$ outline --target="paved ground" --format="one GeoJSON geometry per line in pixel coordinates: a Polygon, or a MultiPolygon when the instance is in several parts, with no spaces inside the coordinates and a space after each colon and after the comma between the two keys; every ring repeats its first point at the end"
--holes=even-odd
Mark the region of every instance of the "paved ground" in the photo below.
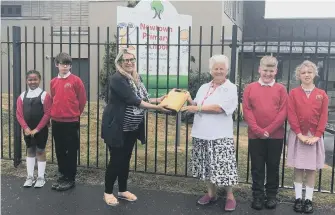
{"type": "MultiPolygon", "coordinates": [[[[213,215],[227,213],[222,210],[224,206],[222,199],[216,204],[204,207],[200,207],[195,204],[198,196],[184,194],[172,193],[160,191],[155,191],[131,188],[132,191],[137,194],[139,200],[134,203],[121,202],[120,206],[114,207],[110,207],[105,204],[102,199],[103,190],[103,186],[94,186],[78,184],[75,189],[63,193],[55,192],[50,189],[51,184],[50,180],[43,189],[25,188],[22,187],[22,178],[11,177],[7,176],[1,176],[1,215],[11,215],[44,215],[48,214],[53,215],[92,215],[96,214],[131,215],[154,215],[158,214],[163,215],[200,215],[209,214],[213,215]]],[[[229,214],[256,214],[263,215],[267,214],[276,215],[295,215],[290,204],[280,204],[275,211],[264,210],[260,212],[252,210],[249,206],[249,202],[239,202],[238,206],[236,211],[229,214]]],[[[334,212],[328,211],[317,211],[313,214],[320,215],[332,214],[334,212]]]]}

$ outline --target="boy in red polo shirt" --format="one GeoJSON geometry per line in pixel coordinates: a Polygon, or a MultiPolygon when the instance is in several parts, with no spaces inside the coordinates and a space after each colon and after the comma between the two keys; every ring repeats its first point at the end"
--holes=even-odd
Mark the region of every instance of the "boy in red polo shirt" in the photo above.
{"type": "Polygon", "coordinates": [[[52,79],[50,85],[51,96],[53,101],[53,104],[51,110],[52,128],[53,136],[55,143],[56,155],[58,163],[58,169],[61,174],[61,176],[56,183],[52,185],[52,189],[59,191],[62,191],[70,189],[75,186],[75,179],[77,167],[77,151],[80,145],[79,132],[79,128],[80,124],[79,119],[84,109],[86,102],[86,92],[83,83],[79,77],[70,72],[72,61],[71,57],[66,53],[60,53],[55,59],[55,66],[58,68],[59,72],[58,76],[52,79]]]}
{"type": "Polygon", "coordinates": [[[260,61],[259,72],[260,76],[259,80],[248,85],[245,89],[243,95],[243,108],[245,121],[248,125],[249,151],[251,158],[251,170],[253,182],[252,186],[253,196],[253,201],[251,207],[257,210],[261,210],[264,205],[265,195],[264,190],[265,164],[266,170],[266,208],[271,209],[275,208],[277,203],[276,198],[279,186],[279,168],[284,136],[284,124],[287,114],[287,100],[288,96],[285,87],[281,84],[275,82],[275,76],[277,72],[277,68],[278,62],[275,57],[269,56],[264,56],[260,61]]]}

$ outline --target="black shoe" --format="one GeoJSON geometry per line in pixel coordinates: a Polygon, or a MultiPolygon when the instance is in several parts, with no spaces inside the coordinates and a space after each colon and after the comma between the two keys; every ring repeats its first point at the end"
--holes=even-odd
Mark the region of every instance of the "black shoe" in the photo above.
{"type": "Polygon", "coordinates": [[[295,212],[302,213],[303,211],[304,206],[303,201],[300,197],[299,199],[296,199],[294,205],[293,209],[294,209],[295,212]]]}
{"type": "Polygon", "coordinates": [[[303,212],[306,213],[312,213],[314,212],[313,205],[312,200],[311,202],[308,198],[307,201],[306,199],[303,207],[303,212]]]}
{"type": "Polygon", "coordinates": [[[259,198],[254,198],[252,203],[251,207],[256,210],[262,210],[264,205],[264,203],[263,199],[259,198]]]}
{"type": "Polygon", "coordinates": [[[58,191],[65,191],[70,189],[74,187],[75,186],[75,182],[73,181],[63,181],[63,183],[62,181],[56,189],[58,191]]]}
{"type": "Polygon", "coordinates": [[[61,183],[66,180],[65,176],[61,175],[57,180],[56,182],[52,184],[51,189],[53,190],[57,190],[58,186],[59,188],[60,183],[61,183]]]}
{"type": "Polygon", "coordinates": [[[277,205],[277,201],[275,197],[269,197],[271,198],[267,198],[267,200],[265,206],[267,209],[275,209],[277,205]]]}

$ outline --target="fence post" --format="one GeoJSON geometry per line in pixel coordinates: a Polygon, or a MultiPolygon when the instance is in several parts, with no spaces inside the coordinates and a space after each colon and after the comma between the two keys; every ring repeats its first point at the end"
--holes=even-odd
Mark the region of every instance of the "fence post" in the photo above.
{"type": "Polygon", "coordinates": [[[21,150],[22,146],[21,147],[22,142],[21,137],[22,139],[21,132],[21,127],[18,122],[16,118],[16,101],[19,96],[20,96],[21,92],[21,27],[17,26],[13,26],[12,29],[13,51],[13,116],[14,122],[13,120],[14,126],[14,167],[17,167],[21,162],[22,154],[21,150]]]}
{"type": "Polygon", "coordinates": [[[232,83],[235,83],[236,69],[237,47],[238,49],[237,42],[237,25],[233,25],[232,30],[232,36],[231,53],[231,66],[230,71],[229,78],[232,83]]]}

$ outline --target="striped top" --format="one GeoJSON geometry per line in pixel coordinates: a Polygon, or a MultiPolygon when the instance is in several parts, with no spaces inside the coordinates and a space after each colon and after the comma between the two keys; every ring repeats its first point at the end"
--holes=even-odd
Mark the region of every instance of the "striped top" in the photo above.
{"type": "Polygon", "coordinates": [[[142,121],[144,117],[144,109],[134,106],[127,106],[125,112],[125,114],[123,124],[123,131],[133,131],[137,129],[139,125],[142,121]]]}
{"type": "Polygon", "coordinates": [[[302,87],[302,88],[306,94],[308,98],[314,89],[315,87],[315,86],[311,89],[306,89],[302,87]]]}

